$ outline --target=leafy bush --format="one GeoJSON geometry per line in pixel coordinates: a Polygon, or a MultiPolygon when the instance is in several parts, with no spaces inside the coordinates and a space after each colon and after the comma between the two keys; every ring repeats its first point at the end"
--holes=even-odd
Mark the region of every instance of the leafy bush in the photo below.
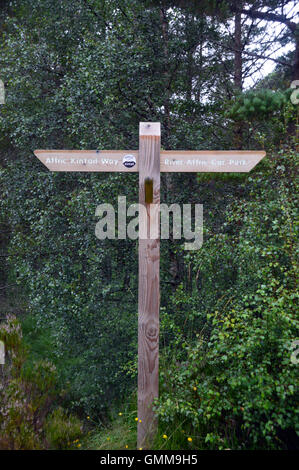
{"type": "MultiPolygon", "coordinates": [[[[191,430],[194,444],[201,448],[223,449],[292,448],[299,446],[298,379],[298,365],[291,362],[291,347],[299,332],[298,311],[298,293],[296,289],[297,261],[296,241],[298,234],[297,184],[294,175],[296,156],[293,152],[281,153],[270,163],[271,173],[267,175],[257,173],[247,181],[251,187],[249,199],[242,201],[242,205],[231,206],[227,212],[225,237],[216,233],[207,240],[204,252],[195,255],[195,273],[199,267],[204,276],[200,295],[203,308],[198,314],[199,320],[193,330],[193,341],[181,322],[179,333],[172,326],[172,331],[182,348],[180,360],[175,349],[171,362],[171,344],[168,350],[167,364],[161,372],[161,397],[156,408],[162,423],[172,429],[181,428],[180,423],[191,430]],[[211,261],[217,251],[218,263],[225,270],[229,250],[235,272],[233,278],[219,275],[215,278],[211,261]],[[204,308],[205,296],[215,298],[204,308]],[[204,283],[214,277],[214,291],[209,283],[204,283]]],[[[193,317],[196,303],[193,295],[190,313],[193,317]]]]}
{"type": "Polygon", "coordinates": [[[258,90],[250,90],[238,96],[235,100],[235,102],[227,113],[228,116],[234,119],[252,119],[257,118],[261,119],[266,118],[271,118],[274,113],[280,111],[286,104],[289,100],[290,92],[273,91],[269,89],[262,89],[258,90]]]}
{"type": "Polygon", "coordinates": [[[17,449],[38,449],[43,447],[43,440],[42,429],[45,416],[48,412],[56,394],[55,383],[56,385],[56,372],[55,368],[52,364],[45,361],[38,362],[30,369],[25,367],[27,352],[22,340],[22,333],[20,324],[14,316],[8,316],[6,322],[0,326],[0,339],[4,342],[7,356],[1,379],[0,392],[1,403],[0,412],[0,448],[17,449]]]}
{"type": "MultiPolygon", "coordinates": [[[[76,176],[76,180],[72,182],[64,175],[36,173],[15,163],[8,171],[0,172],[0,178],[4,188],[14,180],[16,185],[7,197],[0,202],[1,208],[10,219],[13,229],[9,250],[12,279],[26,289],[29,312],[39,330],[49,331],[51,336],[51,358],[57,366],[59,378],[64,388],[69,381],[68,405],[74,409],[79,409],[92,416],[106,411],[111,401],[126,391],[133,383],[121,369],[133,357],[137,349],[137,269],[136,244],[130,240],[99,240],[95,237],[94,230],[97,221],[94,215],[97,204],[106,201],[116,202],[120,190],[125,192],[125,182],[119,180],[119,176],[90,175],[76,176]],[[20,172],[26,176],[30,197],[20,214],[21,192],[17,183],[20,172]],[[125,269],[120,268],[124,256],[126,260],[125,269]]],[[[132,180],[136,175],[128,175],[132,180]]],[[[139,185],[132,185],[136,190],[139,185]]],[[[130,192],[128,199],[133,198],[130,192]]]]}
{"type": "Polygon", "coordinates": [[[31,450],[48,448],[48,441],[52,447],[62,448],[71,438],[76,437],[83,431],[78,419],[65,413],[61,408],[57,409],[48,417],[52,404],[57,398],[57,375],[55,367],[48,361],[27,362],[28,350],[24,344],[20,322],[13,316],[8,316],[5,323],[0,325],[0,340],[4,342],[6,351],[6,361],[1,373],[0,394],[0,449],[12,449],[17,450],[22,449],[31,450]]]}

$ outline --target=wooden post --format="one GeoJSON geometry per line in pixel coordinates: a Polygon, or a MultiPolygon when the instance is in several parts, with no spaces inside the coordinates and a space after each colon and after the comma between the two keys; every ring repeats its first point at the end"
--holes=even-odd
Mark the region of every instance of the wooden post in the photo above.
{"type": "Polygon", "coordinates": [[[160,245],[159,223],[160,195],[160,172],[249,172],[266,154],[262,151],[177,151],[160,151],[161,132],[159,123],[140,123],[139,142],[139,153],[135,150],[35,150],[35,154],[44,165],[51,171],[84,172],[139,172],[139,203],[145,207],[144,215],[140,210],[139,217],[139,235],[144,235],[144,227],[148,227],[144,237],[139,239],[139,281],[138,304],[138,415],[137,448],[150,449],[157,428],[157,424],[152,408],[153,398],[158,397],[159,315],[160,298],[159,283],[160,245]]]}
{"type": "Polygon", "coordinates": [[[152,408],[153,399],[158,396],[159,368],[159,310],[160,302],[159,279],[160,251],[159,226],[160,182],[160,152],[161,138],[160,123],[140,123],[139,158],[139,203],[145,206],[147,221],[143,220],[141,210],[139,216],[139,228],[147,222],[147,239],[139,239],[139,281],[138,304],[138,414],[137,449],[149,448],[156,432],[157,424],[152,408]],[[145,193],[145,181],[152,180],[152,192],[153,204],[147,203],[145,193]]]}

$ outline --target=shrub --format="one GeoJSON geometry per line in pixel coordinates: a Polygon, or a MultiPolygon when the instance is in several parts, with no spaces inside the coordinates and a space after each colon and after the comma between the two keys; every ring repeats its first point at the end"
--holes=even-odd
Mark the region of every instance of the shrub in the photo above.
{"type": "Polygon", "coordinates": [[[46,438],[51,448],[60,449],[64,449],[70,447],[70,444],[79,438],[82,434],[82,425],[79,419],[76,417],[67,413],[62,407],[58,407],[47,417],[45,425],[45,430],[46,438]]]}
{"type": "MultiPolygon", "coordinates": [[[[250,198],[237,207],[230,207],[225,222],[227,229],[224,247],[219,242],[219,234],[211,235],[205,246],[205,253],[194,254],[195,270],[199,268],[207,280],[214,279],[214,291],[209,282],[203,282],[199,295],[202,301],[202,310],[197,313],[204,326],[193,331],[193,337],[183,340],[186,335],[182,325],[176,336],[184,352],[177,362],[177,352],[173,351],[174,361],[164,357],[165,365],[161,372],[161,397],[156,407],[161,423],[170,430],[183,427],[191,433],[193,445],[198,448],[221,449],[282,449],[299,448],[298,378],[299,366],[291,361],[292,345],[299,335],[298,309],[296,240],[298,235],[298,213],[296,195],[297,188],[293,175],[293,153],[278,155],[267,178],[257,173],[247,180],[251,187],[250,198]],[[231,269],[235,270],[234,278],[218,275],[217,280],[211,262],[216,253],[223,272],[227,265],[226,260],[232,258],[231,269]],[[213,302],[204,301],[212,295],[213,302]]],[[[195,313],[190,308],[190,315],[195,313]]]]}
{"type": "Polygon", "coordinates": [[[8,316],[5,323],[0,326],[0,339],[5,343],[6,353],[6,362],[1,375],[0,394],[0,449],[11,449],[18,450],[23,449],[30,450],[47,448],[49,440],[51,446],[61,448],[74,436],[78,436],[81,431],[80,422],[74,417],[68,416],[60,407],[48,416],[52,403],[57,397],[56,383],[57,379],[56,369],[52,364],[46,361],[35,362],[30,366],[26,363],[28,352],[23,342],[20,324],[14,316],[8,316]],[[47,440],[45,439],[45,428],[47,440]]]}

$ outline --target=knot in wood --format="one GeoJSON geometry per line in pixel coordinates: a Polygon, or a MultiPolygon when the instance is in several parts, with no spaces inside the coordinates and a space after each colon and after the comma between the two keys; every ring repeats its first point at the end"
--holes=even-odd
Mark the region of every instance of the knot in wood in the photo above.
{"type": "Polygon", "coordinates": [[[147,338],[151,339],[152,340],[157,338],[158,336],[158,329],[155,325],[151,324],[146,327],[146,334],[147,338]]]}

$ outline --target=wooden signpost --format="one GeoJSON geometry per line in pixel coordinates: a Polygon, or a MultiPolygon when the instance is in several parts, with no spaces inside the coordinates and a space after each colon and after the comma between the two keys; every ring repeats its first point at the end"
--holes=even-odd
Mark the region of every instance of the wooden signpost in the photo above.
{"type": "Polygon", "coordinates": [[[140,123],[139,142],[139,151],[127,150],[106,151],[92,150],[35,150],[35,154],[44,165],[51,171],[108,172],[139,172],[139,203],[145,206],[146,211],[139,214],[139,227],[147,226],[147,238],[139,240],[139,279],[138,302],[138,423],[137,448],[149,448],[155,433],[157,424],[152,408],[153,398],[158,397],[159,337],[159,317],[160,295],[159,281],[160,243],[159,227],[160,223],[159,207],[160,203],[160,172],[249,172],[266,154],[262,151],[160,151],[161,141],[160,123],[140,123]],[[141,220],[144,216],[148,220],[141,220]]]}

